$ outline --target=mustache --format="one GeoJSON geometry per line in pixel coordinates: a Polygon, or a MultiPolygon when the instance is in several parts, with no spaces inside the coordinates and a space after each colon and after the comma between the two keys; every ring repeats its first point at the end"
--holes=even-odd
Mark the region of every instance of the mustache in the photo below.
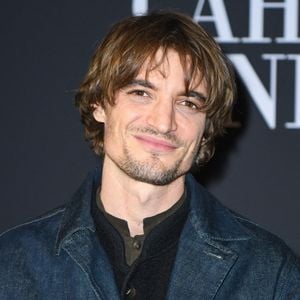
{"type": "Polygon", "coordinates": [[[162,133],[157,130],[153,128],[148,127],[140,128],[132,127],[134,128],[129,128],[130,133],[131,132],[145,134],[154,136],[162,139],[168,141],[177,146],[181,146],[184,145],[184,142],[180,139],[173,133],[162,133]]]}

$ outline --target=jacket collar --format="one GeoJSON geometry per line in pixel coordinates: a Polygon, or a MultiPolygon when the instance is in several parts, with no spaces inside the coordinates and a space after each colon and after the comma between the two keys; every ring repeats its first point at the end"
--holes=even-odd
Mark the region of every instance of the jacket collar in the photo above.
{"type": "MultiPolygon", "coordinates": [[[[186,178],[187,196],[190,200],[190,207],[189,220],[200,238],[205,240],[226,241],[246,240],[250,238],[249,234],[233,216],[233,214],[218,201],[189,174],[186,178]]],[[[101,178],[102,169],[97,167],[94,171],[90,172],[85,180],[66,207],[57,238],[56,243],[56,251],[59,252],[63,241],[77,231],[87,229],[93,232],[96,230],[91,214],[91,199],[95,197],[96,190],[100,182],[101,178]]]]}
{"type": "Polygon", "coordinates": [[[189,216],[182,232],[172,273],[170,280],[167,299],[214,299],[218,291],[221,287],[225,279],[236,262],[242,247],[242,243],[251,238],[247,231],[237,221],[231,212],[225,208],[190,176],[188,176],[186,181],[187,189],[190,198],[191,208],[189,216]]]}
{"type": "Polygon", "coordinates": [[[88,174],[86,178],[82,184],[73,196],[70,202],[66,204],[65,210],[60,227],[58,233],[56,241],[56,253],[59,254],[64,242],[76,232],[82,230],[88,230],[92,232],[96,231],[94,222],[91,215],[91,202],[94,197],[95,199],[97,188],[100,182],[102,169],[97,167],[92,171],[88,174]]]}
{"type": "Polygon", "coordinates": [[[229,241],[246,240],[251,237],[248,232],[237,220],[233,212],[231,212],[228,208],[224,207],[221,203],[195,180],[192,175],[188,174],[186,178],[186,183],[189,199],[190,197],[191,209],[189,219],[195,230],[202,239],[209,240],[229,241]]]}
{"type": "Polygon", "coordinates": [[[119,299],[119,293],[115,282],[112,268],[105,251],[101,245],[95,232],[95,227],[91,213],[91,201],[95,198],[97,188],[100,182],[101,169],[97,168],[94,172],[89,173],[86,179],[70,201],[66,206],[59,231],[58,232],[56,243],[56,254],[59,255],[63,248],[65,254],[69,255],[74,262],[82,269],[87,276],[98,299],[119,299]]]}
{"type": "MultiPolygon", "coordinates": [[[[186,179],[187,195],[190,199],[190,211],[180,237],[177,253],[171,276],[168,290],[167,299],[214,299],[217,292],[221,287],[227,275],[237,260],[241,246],[241,242],[250,239],[251,235],[247,231],[236,219],[232,213],[222,205],[189,175],[186,179]]],[[[91,200],[95,195],[100,179],[101,169],[97,168],[94,172],[90,173],[83,184],[66,207],[56,241],[56,254],[59,255],[62,247],[82,269],[87,273],[99,299],[118,299],[118,291],[113,278],[113,272],[105,251],[100,245],[95,232],[95,226],[91,214],[91,200]]]]}

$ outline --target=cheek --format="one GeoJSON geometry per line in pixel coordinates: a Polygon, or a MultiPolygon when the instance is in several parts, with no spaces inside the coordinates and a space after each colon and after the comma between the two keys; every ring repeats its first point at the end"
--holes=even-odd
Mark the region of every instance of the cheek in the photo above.
{"type": "Polygon", "coordinates": [[[112,115],[108,116],[105,123],[104,134],[104,144],[106,148],[112,144],[115,144],[119,139],[116,135],[119,130],[117,129],[118,123],[117,125],[117,120],[114,119],[112,115]]]}
{"type": "Polygon", "coordinates": [[[199,119],[194,122],[188,122],[181,132],[180,136],[184,137],[190,144],[199,144],[202,138],[204,132],[205,124],[205,120],[204,118],[200,120],[199,119]]]}
{"type": "Polygon", "coordinates": [[[125,137],[128,128],[133,121],[134,123],[135,117],[135,113],[127,110],[118,109],[118,110],[113,111],[107,118],[105,125],[105,140],[107,140],[107,143],[114,139],[114,143],[120,143],[125,137]]]}

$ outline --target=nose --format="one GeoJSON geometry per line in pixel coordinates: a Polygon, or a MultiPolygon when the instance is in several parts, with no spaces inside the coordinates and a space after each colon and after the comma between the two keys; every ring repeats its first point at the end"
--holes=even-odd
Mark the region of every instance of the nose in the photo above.
{"type": "Polygon", "coordinates": [[[149,113],[147,117],[147,122],[150,126],[158,131],[158,132],[163,134],[171,132],[176,130],[177,128],[176,118],[176,114],[172,99],[161,99],[156,101],[149,112],[149,113]]]}

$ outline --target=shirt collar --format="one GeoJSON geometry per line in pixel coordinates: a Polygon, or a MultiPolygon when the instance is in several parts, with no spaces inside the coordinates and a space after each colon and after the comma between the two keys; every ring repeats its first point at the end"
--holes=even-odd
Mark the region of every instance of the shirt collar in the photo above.
{"type": "MultiPolygon", "coordinates": [[[[156,215],[146,218],[143,220],[144,230],[144,235],[147,236],[150,231],[157,225],[180,208],[183,204],[186,199],[186,193],[185,190],[183,194],[180,198],[174,205],[167,210],[156,215]]],[[[114,216],[106,212],[104,208],[103,204],[100,198],[100,188],[98,188],[96,194],[96,202],[98,207],[104,215],[109,222],[113,225],[122,236],[130,236],[128,225],[126,220],[121,219],[114,216]]]]}
{"type": "Polygon", "coordinates": [[[143,243],[141,255],[132,255],[129,248],[125,250],[127,241],[129,243],[132,238],[130,238],[126,221],[114,217],[106,213],[98,197],[98,203],[100,203],[100,208],[94,203],[92,203],[92,213],[96,226],[98,237],[113,261],[120,265],[125,265],[125,259],[129,265],[130,265],[137,256],[143,260],[158,255],[163,251],[175,245],[179,241],[180,234],[188,214],[188,201],[184,195],[169,209],[162,213],[152,217],[144,219],[145,236],[137,236],[137,240],[143,243]]]}

